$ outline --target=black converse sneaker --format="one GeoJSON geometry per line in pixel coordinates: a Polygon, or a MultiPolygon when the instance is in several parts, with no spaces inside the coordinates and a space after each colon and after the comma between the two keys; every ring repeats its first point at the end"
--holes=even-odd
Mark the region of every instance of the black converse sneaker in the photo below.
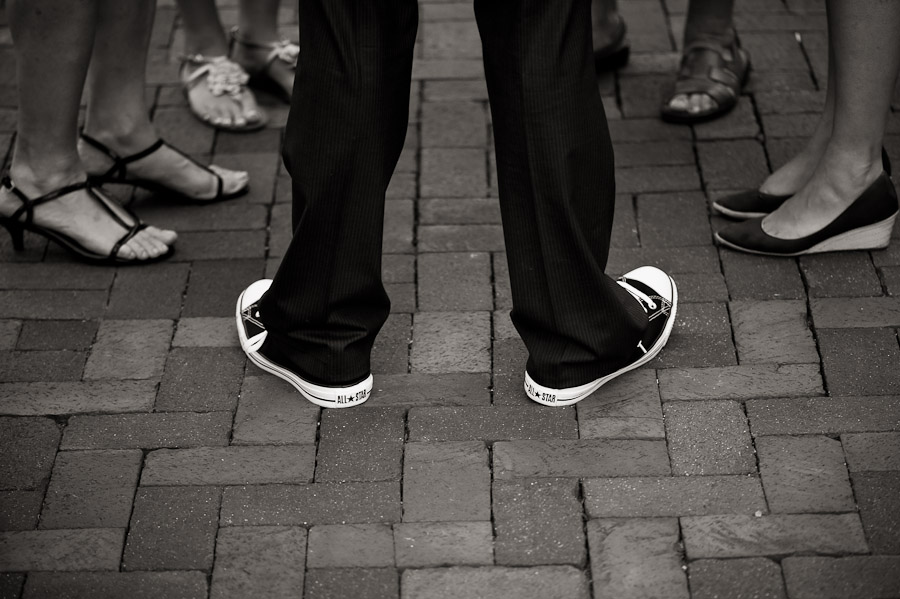
{"type": "Polygon", "coordinates": [[[526,371],[524,387],[529,398],[541,404],[552,406],[565,406],[574,404],[588,396],[605,383],[652,360],[665,345],[671,333],[675,320],[678,296],[675,282],[663,270],[650,266],[643,266],[620,277],[617,282],[637,300],[648,316],[648,328],[634,350],[627,365],[612,373],[580,386],[561,389],[549,388],[536,383],[526,371]]]}
{"type": "Polygon", "coordinates": [[[249,359],[258,367],[285,380],[295,387],[301,394],[314,404],[328,408],[339,408],[352,407],[363,403],[370,397],[374,379],[371,374],[364,380],[351,386],[339,387],[317,385],[305,380],[298,375],[266,358],[259,351],[268,333],[260,320],[257,306],[259,301],[271,285],[272,280],[264,279],[255,282],[245,289],[238,299],[236,309],[236,323],[241,347],[249,359]]]}

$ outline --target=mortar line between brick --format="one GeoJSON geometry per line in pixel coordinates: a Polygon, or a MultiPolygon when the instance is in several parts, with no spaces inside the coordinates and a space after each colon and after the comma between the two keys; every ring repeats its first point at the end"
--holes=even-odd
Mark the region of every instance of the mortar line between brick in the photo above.
{"type": "Polygon", "coordinates": [[[588,581],[588,589],[589,599],[595,599],[595,595],[594,583],[592,575],[591,559],[588,528],[589,518],[586,510],[585,499],[583,484],[583,479],[579,478],[577,484],[577,498],[581,506],[582,524],[582,528],[584,536],[585,552],[585,562],[583,567],[583,571],[588,581]]]}
{"type": "Polygon", "coordinates": [[[811,303],[809,295],[810,285],[804,269],[800,267],[799,258],[794,258],[794,262],[799,272],[804,289],[804,295],[806,310],[806,322],[814,341],[817,353],[819,357],[819,371],[822,382],[822,387],[826,397],[830,396],[824,365],[824,361],[823,357],[817,329],[814,325],[814,321],[812,317],[811,303]]]}
{"type": "Polygon", "coordinates": [[[412,373],[411,357],[413,349],[415,316],[418,311],[419,303],[419,276],[418,269],[419,265],[418,236],[418,229],[420,218],[421,186],[422,172],[422,145],[423,141],[422,132],[423,107],[425,100],[424,90],[426,81],[418,81],[413,84],[417,86],[418,102],[416,113],[416,135],[417,145],[415,155],[415,196],[413,203],[412,241],[413,257],[413,271],[414,301],[413,312],[410,319],[410,327],[408,333],[406,373],[412,373]]]}

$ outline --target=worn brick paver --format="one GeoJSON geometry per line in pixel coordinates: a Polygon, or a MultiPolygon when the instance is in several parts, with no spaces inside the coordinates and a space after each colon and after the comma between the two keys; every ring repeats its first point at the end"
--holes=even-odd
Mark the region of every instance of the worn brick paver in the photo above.
{"type": "MultiPolygon", "coordinates": [[[[900,230],[888,249],[779,259],[717,249],[712,237],[728,220],[711,214],[709,202],[757,184],[801,148],[824,106],[828,55],[824,0],[737,0],[735,27],[755,66],[746,88],[729,116],[689,128],[658,119],[659,101],[678,66],[686,0],[621,0],[632,50],[629,66],[597,78],[617,160],[616,210],[607,270],[611,276],[651,263],[673,274],[679,289],[678,321],[667,348],[651,363],[611,382],[574,407],[551,409],[531,403],[521,387],[527,351],[511,320],[512,296],[500,215],[497,152],[472,0],[420,0],[420,27],[413,69],[408,127],[397,169],[386,191],[382,273],[392,312],[373,348],[374,395],[357,410],[323,411],[245,360],[233,329],[234,299],[249,282],[275,273],[292,237],[291,182],[279,156],[288,107],[262,93],[271,123],[263,130],[240,135],[213,131],[186,109],[177,71],[185,35],[175,1],[159,0],[151,42],[147,94],[161,135],[201,160],[250,172],[251,188],[243,198],[210,206],[182,206],[139,191],[131,205],[147,221],[180,232],[173,261],[136,269],[97,268],[76,262],[31,233],[21,254],[0,234],[0,599],[224,599],[254,597],[310,599],[547,599],[630,598],[837,599],[900,596],[900,230]]],[[[15,137],[17,95],[8,19],[0,0],[0,162],[8,166],[15,137]]],[[[900,163],[900,88],[884,147],[900,163]]],[[[296,7],[282,2],[281,31],[297,38],[296,7]]],[[[237,0],[217,0],[226,27],[237,22],[237,0]]]]}

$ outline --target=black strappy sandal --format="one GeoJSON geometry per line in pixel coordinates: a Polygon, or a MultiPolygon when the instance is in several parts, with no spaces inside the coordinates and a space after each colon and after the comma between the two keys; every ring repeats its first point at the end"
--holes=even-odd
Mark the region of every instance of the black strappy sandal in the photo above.
{"type": "Polygon", "coordinates": [[[105,172],[99,175],[89,174],[89,178],[96,186],[108,183],[131,185],[173,197],[185,203],[202,204],[213,203],[235,198],[248,193],[249,183],[232,193],[223,193],[224,182],[222,177],[215,171],[197,161],[166,142],[161,138],[142,151],[123,157],[96,139],[82,132],[81,137],[87,144],[104,154],[113,161],[112,166],[105,172]],[[127,168],[129,164],[153,154],[163,146],[165,146],[181,155],[193,164],[216,177],[217,183],[216,195],[210,198],[193,197],[149,179],[129,177],[127,168]]]}
{"type": "Polygon", "coordinates": [[[130,259],[118,257],[119,250],[139,232],[147,227],[135,214],[126,208],[122,207],[134,220],[133,224],[126,223],[109,204],[109,200],[96,192],[90,180],[66,186],[34,199],[29,198],[6,176],[0,181],[0,185],[11,192],[23,203],[11,216],[0,216],[0,224],[9,231],[15,251],[24,251],[24,231],[28,230],[60,245],[79,260],[90,264],[124,266],[154,263],[169,258],[174,252],[174,247],[170,245],[167,252],[158,256],[145,259],[136,258],[130,259]],[[128,231],[114,245],[108,255],[99,254],[84,247],[81,243],[65,234],[33,223],[34,208],[74,192],[83,189],[105,209],[115,222],[128,231]],[[19,220],[24,213],[25,219],[19,220]]]}

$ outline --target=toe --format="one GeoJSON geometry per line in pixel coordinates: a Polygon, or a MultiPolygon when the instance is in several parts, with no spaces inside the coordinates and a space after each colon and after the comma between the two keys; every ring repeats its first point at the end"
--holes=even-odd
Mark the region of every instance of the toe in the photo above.
{"type": "Polygon", "coordinates": [[[689,101],[687,96],[683,94],[677,94],[671,99],[669,103],[669,107],[674,110],[683,111],[688,109],[689,105],[689,101]]]}
{"type": "Polygon", "coordinates": [[[210,165],[210,169],[221,177],[223,181],[223,192],[229,194],[237,192],[247,187],[249,183],[249,174],[245,171],[230,170],[216,165],[210,165]]]}

